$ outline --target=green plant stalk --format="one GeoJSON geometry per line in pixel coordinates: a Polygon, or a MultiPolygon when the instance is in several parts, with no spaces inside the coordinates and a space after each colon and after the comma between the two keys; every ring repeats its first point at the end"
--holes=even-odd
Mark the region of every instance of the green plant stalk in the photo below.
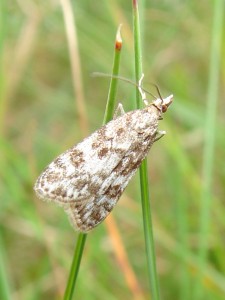
{"type": "MultiPolygon", "coordinates": [[[[8,300],[12,299],[11,291],[7,278],[7,273],[5,265],[5,257],[6,259],[5,250],[3,244],[2,235],[0,235],[0,299],[3,299],[8,300]]],[[[0,230],[1,232],[1,227],[0,230]]]]}
{"type": "MultiPolygon", "coordinates": [[[[139,168],[141,192],[142,206],[143,222],[145,239],[145,243],[147,259],[147,265],[149,274],[151,290],[152,298],[154,300],[160,299],[159,291],[159,287],[157,274],[156,267],[156,260],[154,243],[152,225],[151,215],[149,186],[148,182],[147,167],[147,160],[145,159],[139,168]]],[[[140,24],[139,19],[138,4],[138,0],[132,0],[133,6],[133,19],[134,41],[135,63],[135,72],[136,82],[138,82],[142,75],[142,64],[141,45],[140,24]]],[[[137,89],[136,96],[137,107],[140,108],[143,106],[142,100],[138,90],[137,89]]]]}
{"type": "MultiPolygon", "coordinates": [[[[143,72],[142,69],[142,60],[141,43],[140,24],[139,18],[138,5],[138,0],[132,0],[133,4],[133,24],[134,40],[134,44],[135,64],[135,74],[136,82],[138,83],[141,77],[143,72]]],[[[136,91],[136,104],[138,108],[144,107],[143,106],[143,102],[140,94],[137,88],[136,91]]]]}
{"type": "MultiPolygon", "coordinates": [[[[77,241],[74,254],[70,272],[64,296],[64,300],[71,300],[73,296],[74,291],[81,261],[86,240],[87,234],[80,233],[77,241]]],[[[111,79],[109,90],[107,103],[104,118],[103,125],[112,119],[114,112],[116,92],[117,90],[117,83],[118,79],[112,77],[111,79]]],[[[122,41],[120,35],[120,27],[119,27],[115,44],[115,50],[114,54],[113,67],[112,69],[113,75],[118,75],[119,69],[120,60],[122,45],[122,41]]]]}
{"type": "Polygon", "coordinates": [[[77,278],[79,271],[80,264],[84,248],[86,240],[87,234],[80,233],[78,237],[76,245],[72,263],[70,272],[67,284],[66,290],[64,296],[64,300],[70,300],[73,298],[73,294],[77,278]]]}
{"type": "MultiPolygon", "coordinates": [[[[5,26],[6,22],[5,18],[6,14],[5,10],[4,1],[1,1],[0,4],[0,100],[0,137],[3,132],[4,124],[4,118],[6,106],[5,97],[5,88],[3,64],[3,55],[5,36],[5,26]]],[[[0,299],[6,299],[4,300],[12,299],[11,290],[10,284],[9,283],[6,265],[6,258],[7,258],[4,245],[3,243],[2,234],[0,236],[0,299]]],[[[0,231],[2,231],[2,228],[0,228],[0,231]]]]}
{"type": "Polygon", "coordinates": [[[224,0],[218,0],[214,2],[214,18],[212,30],[211,52],[210,56],[209,77],[209,83],[207,97],[207,105],[205,127],[205,140],[203,152],[203,181],[201,198],[200,217],[199,240],[199,248],[198,257],[200,273],[196,281],[193,300],[194,299],[198,300],[203,299],[204,291],[201,279],[205,269],[207,261],[208,248],[209,244],[208,235],[211,220],[210,216],[212,201],[212,188],[213,174],[214,154],[215,144],[216,122],[216,113],[218,97],[219,81],[220,57],[220,51],[222,39],[223,26],[224,0]]]}
{"type": "MultiPolygon", "coordinates": [[[[103,121],[103,125],[110,121],[113,117],[113,116],[115,109],[115,102],[118,83],[118,79],[114,77],[115,78],[111,78],[109,90],[106,107],[105,113],[103,121]]],[[[122,25],[120,25],[117,31],[116,39],[115,44],[114,58],[113,61],[112,75],[117,76],[119,75],[120,59],[121,55],[122,41],[120,32],[121,26],[122,25]]]]}

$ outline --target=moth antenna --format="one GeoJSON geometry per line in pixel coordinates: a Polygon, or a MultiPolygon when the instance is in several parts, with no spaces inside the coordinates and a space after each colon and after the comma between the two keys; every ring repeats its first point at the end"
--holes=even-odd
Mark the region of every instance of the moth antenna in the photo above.
{"type": "Polygon", "coordinates": [[[152,83],[149,84],[153,85],[156,89],[160,99],[163,101],[163,98],[160,92],[159,88],[156,84],[152,83]]]}
{"type": "MultiPolygon", "coordinates": [[[[142,96],[142,93],[140,91],[140,80],[138,84],[127,78],[122,76],[109,74],[105,73],[98,72],[94,72],[90,75],[93,77],[105,77],[119,79],[123,81],[131,84],[137,87],[139,91],[141,94],[142,96]]],[[[157,97],[148,91],[141,87],[142,91],[143,92],[144,92],[150,95],[155,99],[157,99],[157,97]]],[[[155,84],[152,84],[151,82],[151,84],[155,86],[155,84]]]]}
{"type": "Polygon", "coordinates": [[[162,106],[161,109],[164,114],[167,110],[168,106],[167,104],[164,104],[164,100],[160,92],[159,88],[156,84],[152,83],[151,83],[156,89],[158,94],[161,101],[162,106]]]}

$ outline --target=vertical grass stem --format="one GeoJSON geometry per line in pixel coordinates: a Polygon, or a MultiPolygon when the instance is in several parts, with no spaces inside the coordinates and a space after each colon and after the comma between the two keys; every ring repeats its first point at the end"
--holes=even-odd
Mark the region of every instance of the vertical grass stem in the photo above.
{"type": "MultiPolygon", "coordinates": [[[[151,290],[152,299],[157,300],[160,298],[159,293],[159,287],[156,268],[156,261],[154,243],[152,225],[151,215],[149,186],[148,182],[147,167],[147,160],[144,160],[140,167],[139,173],[140,175],[141,195],[142,203],[143,225],[144,227],[145,243],[147,259],[147,265],[149,274],[151,290]]],[[[138,5],[138,0],[132,0],[133,8],[133,20],[134,40],[135,62],[135,72],[136,82],[138,82],[142,75],[142,65],[141,42],[140,25],[138,5]]],[[[138,109],[139,107],[140,109],[143,105],[141,97],[137,89],[136,100],[138,109]]]]}
{"type": "MultiPolygon", "coordinates": [[[[71,300],[73,296],[74,290],[75,287],[81,261],[86,240],[87,234],[80,233],[78,237],[77,243],[76,245],[73,259],[65,293],[64,296],[64,300],[71,300]]],[[[112,118],[114,112],[116,92],[117,88],[117,78],[111,78],[111,82],[110,84],[107,103],[105,113],[103,124],[103,125],[107,122],[112,118]]],[[[120,26],[117,32],[115,44],[115,48],[113,66],[113,75],[118,75],[119,69],[120,56],[122,47],[122,41],[120,33],[120,30],[121,26],[120,26]]]]}

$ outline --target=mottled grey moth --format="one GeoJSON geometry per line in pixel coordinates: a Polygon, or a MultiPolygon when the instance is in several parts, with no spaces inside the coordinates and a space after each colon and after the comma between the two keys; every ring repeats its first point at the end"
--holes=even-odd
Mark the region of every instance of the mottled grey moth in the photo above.
{"type": "Polygon", "coordinates": [[[143,109],[139,109],[122,114],[111,121],[96,131],[79,143],[60,155],[51,163],[47,167],[39,177],[36,182],[34,189],[38,197],[44,200],[54,202],[62,206],[69,216],[72,226],[77,230],[83,232],[88,232],[104,220],[116,204],[129,181],[136,171],[147,154],[153,143],[166,132],[158,131],[158,122],[172,101],[172,95],[164,99],[157,99],[143,109]]]}

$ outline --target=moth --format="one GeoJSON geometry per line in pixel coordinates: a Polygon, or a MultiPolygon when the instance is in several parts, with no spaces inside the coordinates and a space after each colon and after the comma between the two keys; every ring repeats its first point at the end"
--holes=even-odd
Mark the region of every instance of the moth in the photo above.
{"type": "Polygon", "coordinates": [[[157,99],[143,109],[139,109],[124,113],[124,112],[80,142],[60,155],[51,163],[47,167],[39,177],[35,184],[34,189],[38,197],[43,200],[54,202],[63,207],[68,215],[72,225],[76,230],[86,233],[102,222],[113,209],[130,180],[147,154],[153,143],[166,133],[163,131],[158,131],[158,123],[172,101],[173,96],[171,95],[164,99],[157,99]]]}

